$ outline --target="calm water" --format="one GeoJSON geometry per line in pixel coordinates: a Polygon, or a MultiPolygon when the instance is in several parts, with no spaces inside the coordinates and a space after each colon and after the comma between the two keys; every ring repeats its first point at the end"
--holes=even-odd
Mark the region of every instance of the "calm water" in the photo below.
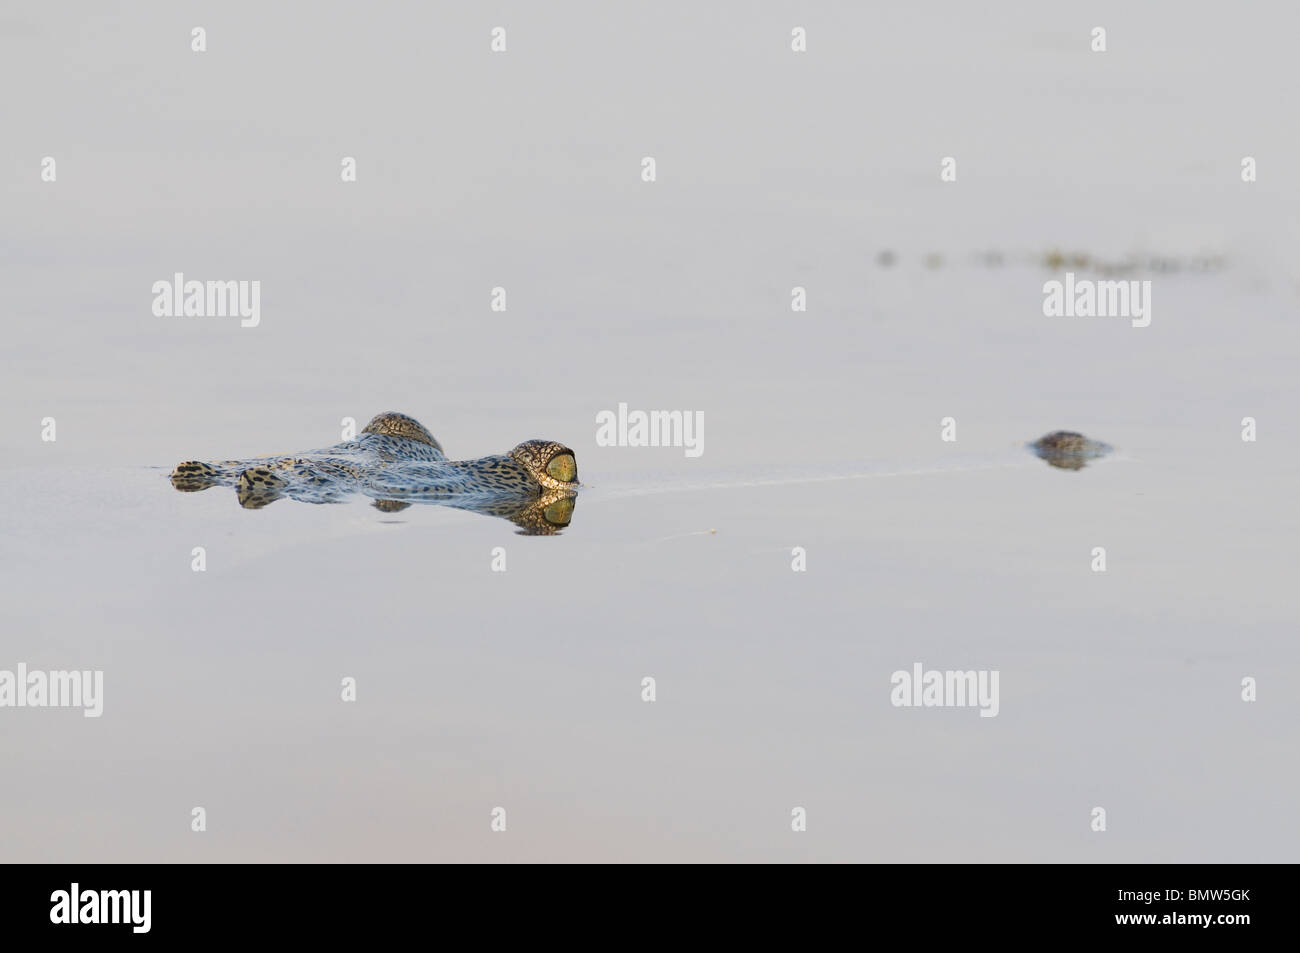
{"type": "Polygon", "coordinates": [[[1283,171],[1300,142],[1269,104],[1297,85],[1287,23],[1184,22],[1177,6],[1089,11],[1112,35],[1103,63],[1087,53],[1083,20],[1024,5],[995,18],[956,5],[939,19],[898,11],[808,13],[809,54],[789,53],[790,11],[723,5],[711,13],[671,3],[638,13],[575,4],[509,13],[510,53],[487,54],[488,20],[457,6],[379,20],[343,5],[266,11],[244,4],[205,12],[209,53],[188,51],[189,21],[149,7],[109,13],[21,9],[0,22],[0,79],[42,91],[0,105],[12,145],[1,196],[0,667],[103,669],[105,714],[0,709],[0,855],[13,860],[1294,860],[1297,854],[1297,530],[1297,186],[1283,171]],[[359,503],[241,510],[229,490],[177,494],[165,479],[175,462],[285,452],[337,442],[341,420],[393,409],[418,417],[456,459],[500,452],[536,436],[573,446],[586,488],[562,536],[522,538],[507,521],[426,505],[386,515],[359,503]],[[1222,272],[1152,276],[1153,323],[1043,317],[1041,268],[973,266],[975,251],[1036,254],[1051,248],[1225,256],[1222,272]],[[1001,672],[1000,714],[892,708],[889,675],[913,665],[1001,672]],[[173,275],[262,281],[262,320],[154,317],[150,285],[173,275]],[[619,405],[704,412],[705,452],[596,446],[594,416],[619,405]],[[1056,428],[1082,431],[1117,450],[1079,472],[1049,468],[1020,445],[1056,428]],[[358,157],[359,182],[338,182],[340,156],[358,157]],[[941,156],[958,157],[958,182],[938,183],[941,156]],[[1260,182],[1239,182],[1244,154],[1259,157],[1260,182]],[[57,184],[38,181],[43,155],[58,157],[57,184]],[[658,157],[659,182],[638,181],[645,154],[658,157]],[[808,288],[808,312],[789,311],[792,286],[808,288]],[[808,832],[790,832],[791,807],[808,808],[808,832]],[[1093,806],[1108,809],[1107,833],[1088,831],[1093,806]],[[488,830],[496,805],[508,809],[508,834],[488,830]],[[1239,700],[1244,676],[1259,679],[1259,701],[1239,700]],[[189,831],[193,806],[207,808],[208,831],[189,831]],[[494,286],[508,288],[508,311],[488,309],[494,286]],[[341,678],[357,679],[357,702],[339,701],[341,678]],[[1107,573],[1089,571],[1095,546],[1107,548],[1107,573]],[[640,701],[642,677],[657,679],[657,702],[640,701]],[[957,443],[938,439],[946,416],[957,419],[957,443]],[[45,416],[57,418],[57,442],[39,440],[45,416]],[[792,548],[806,549],[808,572],[791,572],[792,548]],[[1258,420],[1257,442],[1239,439],[1245,416],[1258,420]],[[190,571],[193,547],[206,548],[207,572],[190,571]]]}

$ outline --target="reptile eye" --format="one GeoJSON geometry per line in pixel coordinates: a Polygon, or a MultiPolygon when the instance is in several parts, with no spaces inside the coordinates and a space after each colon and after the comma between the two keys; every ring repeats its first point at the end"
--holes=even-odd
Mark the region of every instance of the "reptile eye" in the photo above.
{"type": "Polygon", "coordinates": [[[551,477],[561,482],[572,483],[576,477],[576,463],[572,454],[564,453],[556,456],[547,464],[546,471],[551,477]]]}

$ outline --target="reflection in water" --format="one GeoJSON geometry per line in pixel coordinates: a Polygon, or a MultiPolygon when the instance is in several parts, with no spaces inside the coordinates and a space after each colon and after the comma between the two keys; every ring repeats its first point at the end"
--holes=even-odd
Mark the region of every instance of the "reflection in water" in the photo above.
{"type": "Polygon", "coordinates": [[[1112,452],[1114,448],[1104,443],[1091,440],[1078,433],[1069,431],[1055,431],[1044,436],[1028,446],[1052,467],[1070,470],[1080,470],[1087,466],[1088,462],[1104,456],[1112,452]]]}
{"type": "MultiPolygon", "coordinates": [[[[443,496],[439,498],[415,501],[455,508],[506,519],[521,527],[519,535],[557,535],[570,524],[576,504],[576,494],[569,491],[546,491],[541,496],[530,498],[501,497],[459,498],[443,496]]],[[[411,501],[377,500],[371,505],[384,512],[398,512],[412,505],[411,501]]]]}
{"type": "MultiPolygon", "coordinates": [[[[396,514],[414,504],[441,505],[509,520],[520,528],[519,535],[557,535],[570,524],[576,504],[576,491],[542,489],[538,495],[434,492],[426,496],[407,494],[401,500],[377,499],[372,505],[382,512],[396,514]]],[[[371,495],[366,489],[323,491],[319,484],[303,484],[290,480],[267,482],[244,478],[232,478],[226,474],[199,475],[174,472],[170,478],[174,488],[182,492],[195,492],[215,486],[234,486],[240,507],[248,509],[261,509],[280,499],[288,499],[317,504],[345,502],[355,493],[371,495]]]]}

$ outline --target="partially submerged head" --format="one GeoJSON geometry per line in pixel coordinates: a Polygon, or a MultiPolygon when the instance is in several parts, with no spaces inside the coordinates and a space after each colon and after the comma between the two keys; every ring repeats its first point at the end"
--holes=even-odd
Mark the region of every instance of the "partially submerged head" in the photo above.
{"type": "Polygon", "coordinates": [[[1069,431],[1055,431],[1040,438],[1033,446],[1037,449],[1046,451],[1067,452],[1079,452],[1085,449],[1089,441],[1080,433],[1069,431]]]}
{"type": "Polygon", "coordinates": [[[528,470],[541,486],[547,489],[574,491],[579,487],[574,450],[553,441],[531,440],[520,444],[508,453],[510,457],[528,470]]]}
{"type": "Polygon", "coordinates": [[[1106,455],[1114,450],[1110,445],[1090,439],[1079,433],[1071,431],[1056,431],[1046,435],[1029,445],[1036,454],[1054,467],[1072,470],[1084,469],[1088,462],[1106,455]]]}
{"type": "Polygon", "coordinates": [[[393,436],[427,444],[442,452],[442,448],[435,438],[415,419],[404,414],[393,412],[385,412],[374,417],[362,432],[370,434],[393,436]]]}

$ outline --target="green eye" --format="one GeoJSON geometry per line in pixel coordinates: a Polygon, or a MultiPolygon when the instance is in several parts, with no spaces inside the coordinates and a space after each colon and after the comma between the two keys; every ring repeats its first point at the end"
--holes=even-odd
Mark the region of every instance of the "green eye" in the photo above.
{"type": "Polygon", "coordinates": [[[546,471],[551,477],[561,482],[570,483],[576,479],[576,463],[572,454],[558,454],[547,464],[546,471]]]}

